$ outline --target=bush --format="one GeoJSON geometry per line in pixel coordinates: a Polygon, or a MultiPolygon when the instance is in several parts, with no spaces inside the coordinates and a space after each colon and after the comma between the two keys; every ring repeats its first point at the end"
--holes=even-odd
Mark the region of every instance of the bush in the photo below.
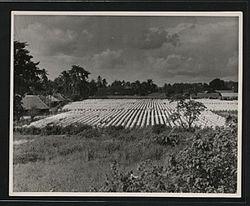
{"type": "Polygon", "coordinates": [[[49,124],[47,125],[43,128],[41,130],[41,135],[58,135],[62,134],[63,130],[62,132],[62,127],[54,124],[49,124]]]}
{"type": "Polygon", "coordinates": [[[105,132],[108,136],[109,135],[112,137],[117,137],[122,133],[126,133],[126,131],[130,131],[126,129],[122,126],[110,126],[105,128],[104,128],[103,132],[104,130],[104,134],[105,132]]]}
{"type": "Polygon", "coordinates": [[[155,124],[157,125],[153,125],[152,129],[152,133],[157,134],[159,134],[163,132],[168,129],[170,128],[163,124],[155,124]]]}
{"type": "Polygon", "coordinates": [[[49,124],[42,128],[32,127],[23,127],[15,128],[15,132],[19,132],[21,134],[40,135],[63,135],[61,134],[68,135],[75,135],[80,134],[84,131],[88,130],[90,132],[89,135],[89,136],[93,135],[90,133],[93,132],[93,127],[85,124],[81,124],[77,123],[69,125],[65,127],[58,125],[51,123],[53,124],[49,124]]]}
{"type": "Polygon", "coordinates": [[[122,146],[122,145],[120,141],[111,141],[113,142],[108,142],[108,143],[104,145],[104,149],[109,155],[112,154],[117,151],[121,151],[120,150],[122,146]]]}
{"type": "Polygon", "coordinates": [[[175,187],[175,192],[210,192],[235,193],[237,185],[237,137],[236,132],[230,129],[221,129],[218,131],[214,131],[203,135],[199,133],[193,136],[191,147],[187,147],[175,156],[172,157],[172,163],[168,170],[173,174],[173,181],[178,184],[175,187]]]}
{"type": "Polygon", "coordinates": [[[161,145],[169,146],[174,147],[179,144],[179,135],[178,133],[174,133],[170,134],[162,133],[164,134],[157,135],[153,137],[153,141],[161,145]]]}
{"type": "Polygon", "coordinates": [[[17,132],[21,134],[33,135],[37,135],[41,134],[41,129],[36,127],[32,127],[34,126],[30,127],[19,127],[14,129],[14,132],[17,132]]]}
{"type": "Polygon", "coordinates": [[[119,166],[117,162],[114,162],[111,166],[111,171],[109,175],[107,175],[105,183],[100,189],[95,188],[91,188],[90,191],[95,192],[99,191],[100,192],[153,192],[166,191],[166,188],[164,182],[168,181],[167,180],[166,177],[162,175],[164,171],[163,167],[159,166],[153,166],[149,161],[145,161],[140,164],[136,170],[136,174],[132,171],[121,173],[118,168],[119,166]]]}
{"type": "Polygon", "coordinates": [[[203,193],[235,193],[237,188],[237,128],[220,128],[217,130],[201,130],[202,132],[195,133],[190,139],[193,144],[187,146],[182,150],[173,154],[169,157],[166,165],[153,165],[151,161],[142,162],[135,171],[121,172],[119,171],[117,161],[112,165],[110,175],[109,173],[103,186],[99,188],[91,188],[92,191],[111,192],[180,192],[203,193]]]}
{"type": "Polygon", "coordinates": [[[13,163],[16,164],[24,164],[30,162],[43,161],[46,159],[42,157],[35,153],[29,152],[31,153],[24,153],[17,156],[14,156],[13,163]]]}
{"type": "Polygon", "coordinates": [[[82,130],[78,132],[77,135],[80,136],[87,138],[90,138],[99,137],[101,134],[97,128],[91,128],[83,127],[83,129],[80,129],[82,130]]]}
{"type": "Polygon", "coordinates": [[[82,133],[84,131],[93,129],[92,128],[92,126],[84,124],[79,123],[75,123],[70,125],[69,125],[65,127],[62,127],[62,130],[63,134],[73,135],[77,135],[82,133]]]}

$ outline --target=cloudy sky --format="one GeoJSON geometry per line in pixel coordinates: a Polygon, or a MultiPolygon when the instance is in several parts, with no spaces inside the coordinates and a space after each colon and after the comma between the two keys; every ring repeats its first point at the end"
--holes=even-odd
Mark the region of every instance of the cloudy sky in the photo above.
{"type": "Polygon", "coordinates": [[[208,82],[217,77],[227,80],[237,80],[238,76],[238,17],[162,17],[98,16],[15,16],[14,35],[15,40],[28,42],[29,46],[28,48],[33,56],[35,61],[40,61],[40,68],[45,68],[48,72],[50,79],[54,79],[64,70],[70,69],[73,64],[79,65],[83,67],[91,73],[90,79],[95,78],[99,75],[105,78],[110,82],[114,80],[128,80],[130,81],[152,79],[158,84],[181,82],[208,82]]]}

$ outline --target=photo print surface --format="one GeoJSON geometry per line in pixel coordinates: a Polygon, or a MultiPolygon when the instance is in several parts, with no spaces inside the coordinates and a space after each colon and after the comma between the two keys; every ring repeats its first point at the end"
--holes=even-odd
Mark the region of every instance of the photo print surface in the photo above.
{"type": "Polygon", "coordinates": [[[32,12],[12,11],[11,89],[10,156],[10,195],[15,196],[61,196],[147,196],[170,197],[241,197],[241,178],[242,58],[242,14],[237,12],[32,12]]]}

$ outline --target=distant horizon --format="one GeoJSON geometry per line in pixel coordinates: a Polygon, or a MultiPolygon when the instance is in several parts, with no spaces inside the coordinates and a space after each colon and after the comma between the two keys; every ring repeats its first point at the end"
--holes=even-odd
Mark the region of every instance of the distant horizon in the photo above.
{"type": "MultiPolygon", "coordinates": [[[[203,83],[209,84],[212,80],[217,79],[217,78],[218,77],[216,77],[212,79],[205,82],[206,81],[202,82],[201,81],[193,82],[166,82],[164,83],[160,86],[160,84],[158,84],[154,81],[154,79],[151,79],[153,81],[153,83],[157,84],[157,87],[158,86],[163,87],[165,83],[168,84],[193,84],[200,83],[205,84],[203,83]]],[[[145,82],[149,79],[150,79],[150,78],[146,79],[138,80],[132,80],[132,81],[124,79],[116,79],[110,82],[111,81],[107,81],[108,84],[109,84],[115,81],[122,81],[129,82],[131,83],[136,81],[145,82]]],[[[238,83],[238,80],[234,81],[235,80],[228,80],[220,78],[218,78],[219,79],[224,81],[225,82],[234,82],[238,83]]],[[[88,81],[94,80],[96,81],[98,76],[95,78],[90,78],[89,76],[88,81]]],[[[102,79],[106,79],[107,80],[107,78],[103,76],[99,75],[102,79]]],[[[52,79],[48,78],[52,81],[56,80],[54,79],[56,78],[52,79]]],[[[91,76],[91,73],[90,74],[91,76]]]]}
{"type": "MultiPolygon", "coordinates": [[[[207,82],[175,82],[169,83],[171,82],[166,82],[166,84],[172,84],[170,85],[177,84],[196,84],[200,83],[204,84],[205,83],[209,85],[209,83],[213,80],[217,78],[214,78],[207,82]]],[[[115,81],[122,81],[124,80],[125,82],[129,82],[131,83],[136,81],[138,80],[132,81],[127,80],[123,79],[121,79],[119,80],[117,79],[111,82],[107,81],[108,85],[109,84],[115,81]]],[[[238,79],[237,81],[231,80],[227,80],[219,78],[219,79],[224,81],[225,82],[231,82],[238,83],[238,79]]],[[[155,79],[152,79],[153,83],[155,83],[157,86],[162,87],[163,87],[165,83],[162,85],[158,84],[153,80],[155,79]]],[[[145,79],[143,80],[139,80],[137,81],[144,82],[145,82],[149,79],[145,79]]],[[[97,80],[95,79],[88,78],[89,81],[93,80],[97,80]]],[[[100,76],[104,79],[105,79],[107,78],[100,76]]]]}

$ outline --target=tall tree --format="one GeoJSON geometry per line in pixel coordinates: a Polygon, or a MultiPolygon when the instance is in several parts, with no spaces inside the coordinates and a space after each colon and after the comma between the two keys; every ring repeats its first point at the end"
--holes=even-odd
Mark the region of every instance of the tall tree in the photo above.
{"type": "Polygon", "coordinates": [[[106,78],[102,79],[102,87],[105,88],[106,88],[108,84],[106,79],[104,79],[106,78]]]}
{"type": "Polygon", "coordinates": [[[66,96],[76,101],[78,100],[87,98],[90,94],[90,90],[89,83],[87,80],[90,73],[91,72],[86,71],[83,67],[75,65],[74,66],[73,64],[71,69],[67,71],[63,71],[59,77],[55,79],[55,81],[57,85],[58,91],[62,93],[66,96]]]}
{"type": "Polygon", "coordinates": [[[100,88],[102,87],[103,81],[101,76],[98,76],[97,79],[97,87],[100,88]]]}
{"type": "Polygon", "coordinates": [[[14,44],[14,88],[15,94],[21,95],[22,96],[28,93],[32,93],[33,94],[37,92],[39,92],[39,90],[43,86],[40,86],[44,83],[43,80],[47,78],[46,77],[47,74],[45,69],[39,69],[38,66],[39,62],[33,62],[32,60],[33,56],[29,54],[31,53],[25,47],[29,45],[25,42],[21,42],[15,41],[14,44]]]}
{"type": "Polygon", "coordinates": [[[209,83],[209,86],[214,90],[221,90],[225,89],[225,82],[222,80],[218,78],[217,78],[213,80],[209,83]]]}
{"type": "Polygon", "coordinates": [[[33,62],[32,60],[33,56],[31,55],[29,50],[25,48],[29,45],[25,42],[21,42],[15,41],[14,44],[14,118],[18,120],[19,120],[22,114],[22,103],[21,101],[25,94],[35,94],[40,93],[43,87],[44,82],[47,78],[47,74],[45,69],[39,69],[38,64],[40,63],[38,62],[33,62]]]}
{"type": "Polygon", "coordinates": [[[96,81],[93,79],[92,79],[89,84],[90,92],[89,96],[90,94],[90,96],[94,96],[96,93],[98,89],[96,81]]]}

